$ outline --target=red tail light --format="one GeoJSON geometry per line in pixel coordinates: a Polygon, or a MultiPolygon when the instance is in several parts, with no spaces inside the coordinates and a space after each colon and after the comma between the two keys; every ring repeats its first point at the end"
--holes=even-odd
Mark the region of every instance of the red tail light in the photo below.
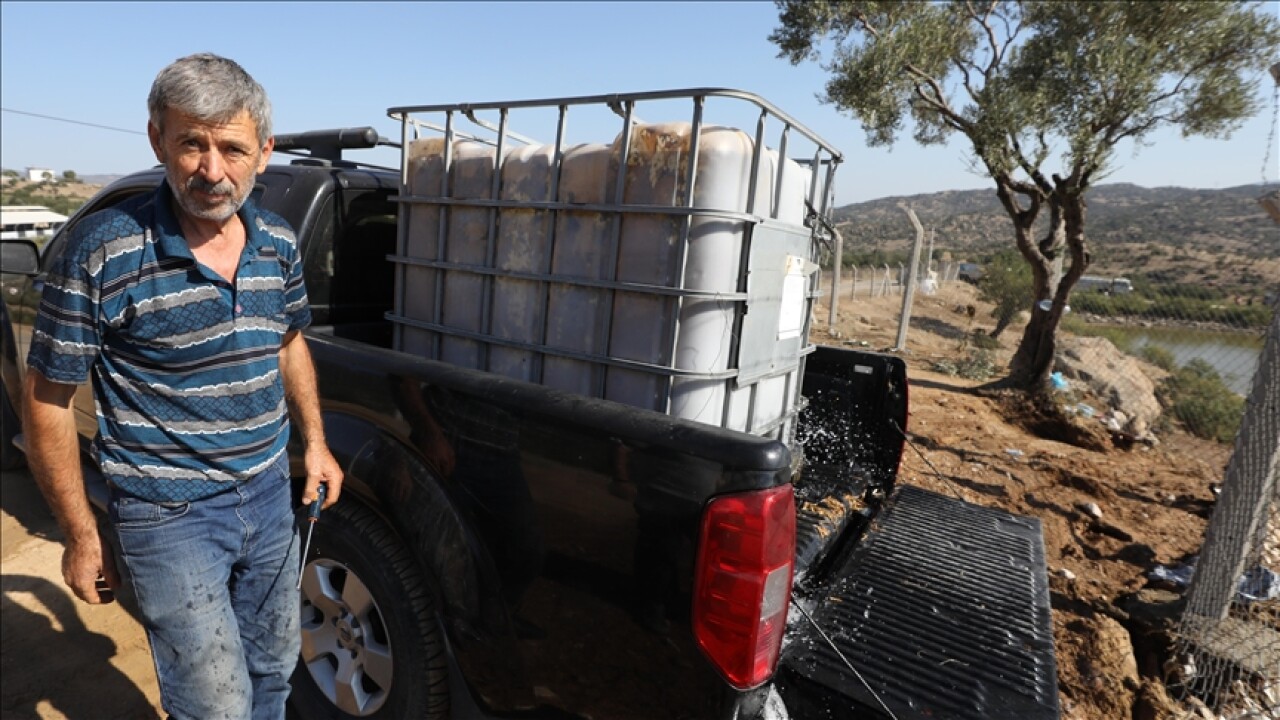
{"type": "Polygon", "coordinates": [[[703,514],[693,597],[693,629],[698,645],[728,682],[741,690],[762,685],[773,673],[778,659],[789,605],[795,549],[795,506],[792,486],[786,485],[766,490],[718,497],[710,502],[703,514]]]}

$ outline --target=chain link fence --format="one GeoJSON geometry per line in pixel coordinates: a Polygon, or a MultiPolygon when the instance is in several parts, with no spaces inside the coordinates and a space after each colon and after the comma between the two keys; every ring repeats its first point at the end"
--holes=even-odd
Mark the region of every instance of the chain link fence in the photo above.
{"type": "Polygon", "coordinates": [[[1243,416],[1243,422],[1187,597],[1187,606],[1176,633],[1174,679],[1183,701],[1197,708],[1205,707],[1225,718],[1280,718],[1280,579],[1280,449],[1280,314],[1273,321],[1243,416]]]}

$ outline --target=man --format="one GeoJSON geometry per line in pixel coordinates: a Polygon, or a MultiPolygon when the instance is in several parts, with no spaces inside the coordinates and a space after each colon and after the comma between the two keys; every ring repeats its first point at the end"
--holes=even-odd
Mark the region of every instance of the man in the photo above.
{"type": "Polygon", "coordinates": [[[49,271],[28,359],[24,419],[31,468],[65,535],[63,581],[86,603],[109,602],[122,574],[131,580],[151,646],[165,710],[175,718],[282,718],[299,644],[297,580],[299,553],[291,503],[287,444],[290,414],[305,444],[305,503],[311,503],[326,482],[329,506],[340,496],[342,473],[325,444],[311,359],[300,330],[311,321],[295,238],[283,219],[256,207],[248,198],[273,149],[269,103],[263,90],[236,62],[204,53],[179,59],[158,73],[148,98],[150,143],[166,174],[158,190],[83,219],[49,271]],[[99,424],[92,451],[111,488],[109,516],[124,566],[118,574],[110,545],[100,535],[83,487],[72,402],[76,385],[91,381],[99,424]]]}

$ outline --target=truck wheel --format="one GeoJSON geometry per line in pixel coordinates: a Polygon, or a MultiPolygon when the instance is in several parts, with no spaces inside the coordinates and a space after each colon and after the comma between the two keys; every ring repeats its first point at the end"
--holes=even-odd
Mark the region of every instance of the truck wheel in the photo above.
{"type": "Polygon", "coordinates": [[[318,521],[302,574],[301,609],[302,650],[292,680],[291,702],[301,718],[444,718],[448,713],[448,683],[445,648],[435,613],[434,599],[421,570],[409,553],[377,516],[353,500],[345,500],[324,511],[318,521]]]}
{"type": "Polygon", "coordinates": [[[13,444],[13,440],[21,431],[21,424],[16,412],[10,402],[6,391],[0,388],[0,470],[6,471],[15,469],[21,466],[25,460],[24,454],[13,444]]]}

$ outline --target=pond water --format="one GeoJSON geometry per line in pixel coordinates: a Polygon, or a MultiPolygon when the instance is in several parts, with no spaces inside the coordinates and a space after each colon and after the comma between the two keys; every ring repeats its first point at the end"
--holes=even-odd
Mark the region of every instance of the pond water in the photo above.
{"type": "Polygon", "coordinates": [[[1142,347],[1150,345],[1163,348],[1172,353],[1179,367],[1196,358],[1204,360],[1216,369],[1227,386],[1241,395],[1247,395],[1259,362],[1264,340],[1261,334],[1254,332],[1220,332],[1181,328],[1140,328],[1112,326],[1106,332],[1119,345],[1116,336],[1129,342],[1128,351],[1138,353],[1142,347]]]}

